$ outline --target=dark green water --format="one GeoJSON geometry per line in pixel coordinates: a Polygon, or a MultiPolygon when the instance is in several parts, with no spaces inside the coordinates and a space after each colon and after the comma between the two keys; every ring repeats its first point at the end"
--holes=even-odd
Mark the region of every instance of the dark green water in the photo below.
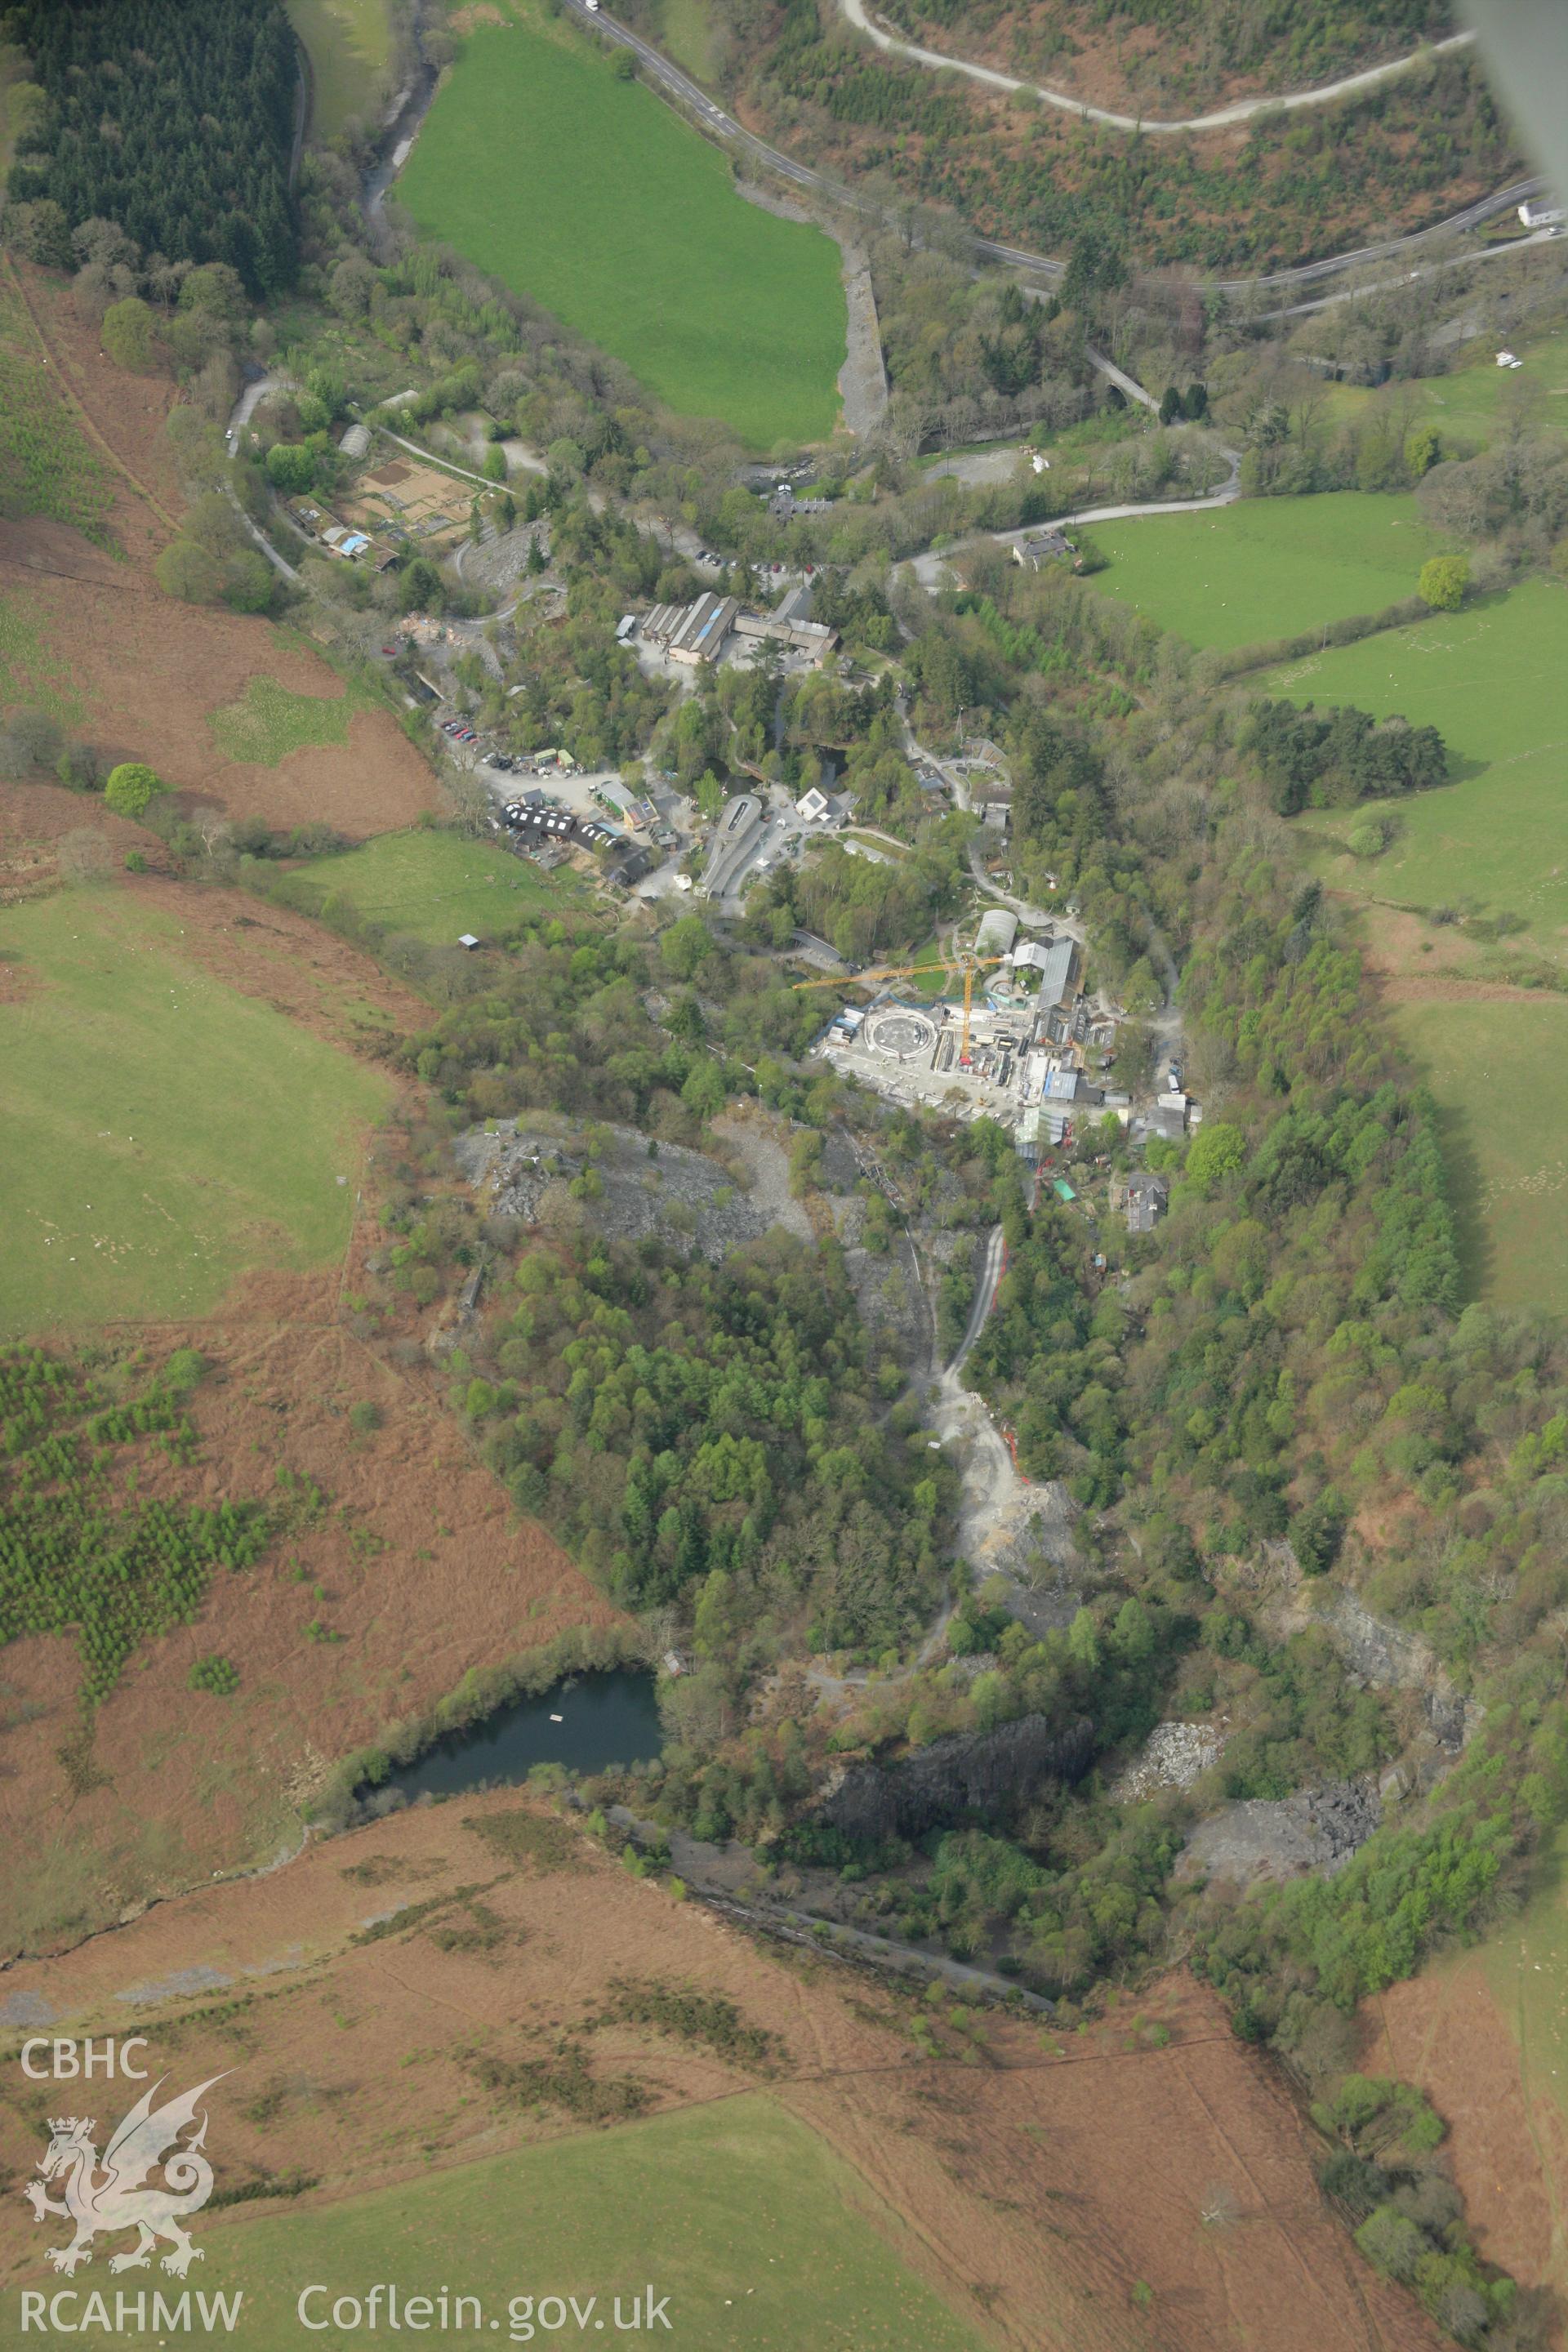
{"type": "Polygon", "coordinates": [[[451,1795],[489,1783],[521,1783],[534,1765],[552,1762],[587,1773],[656,1757],[662,1748],[663,1735],[652,1675],[645,1672],[619,1669],[582,1675],[538,1696],[516,1701],[465,1732],[452,1735],[389,1779],[385,1786],[400,1790],[411,1802],[423,1794],[451,1795]]]}

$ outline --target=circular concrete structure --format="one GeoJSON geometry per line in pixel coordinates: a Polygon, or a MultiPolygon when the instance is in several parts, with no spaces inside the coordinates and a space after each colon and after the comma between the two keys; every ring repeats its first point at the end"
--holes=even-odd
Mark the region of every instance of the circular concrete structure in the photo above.
{"type": "Polygon", "coordinates": [[[870,1015],[867,1023],[867,1042],[871,1050],[900,1063],[930,1055],[935,1048],[939,1033],[933,1022],[924,1014],[903,1007],[870,1015]]]}

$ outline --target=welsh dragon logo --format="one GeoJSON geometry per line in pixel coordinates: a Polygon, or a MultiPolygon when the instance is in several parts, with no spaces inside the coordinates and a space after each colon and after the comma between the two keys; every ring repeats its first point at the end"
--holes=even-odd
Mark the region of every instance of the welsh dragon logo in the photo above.
{"type": "Polygon", "coordinates": [[[182,2278],[204,2250],[193,2244],[181,2221],[200,2210],[212,2192],[215,2176],[204,2150],[207,2119],[199,2104],[219,2075],[155,2109],[152,2105],[163,2080],[153,2084],[119,2124],[100,2159],[93,2137],[98,2126],[89,2118],[50,2119],[50,2142],[37,2168],[43,2178],[23,2188],[37,2221],[55,2215],[73,2222],[76,2235],[68,2244],[47,2250],[46,2260],[67,2276],[92,2259],[91,2242],[99,2232],[139,2231],[136,2247],[110,2258],[111,2273],[148,2266],[157,2241],[165,2239],[173,2249],[162,2261],[162,2269],[182,2278]],[[63,2200],[50,2200],[45,2183],[62,2182],[63,2200]],[[163,2186],[146,2185],[161,2167],[163,2186]],[[197,2129],[182,2144],[181,2136],[195,2122],[197,2129]]]}

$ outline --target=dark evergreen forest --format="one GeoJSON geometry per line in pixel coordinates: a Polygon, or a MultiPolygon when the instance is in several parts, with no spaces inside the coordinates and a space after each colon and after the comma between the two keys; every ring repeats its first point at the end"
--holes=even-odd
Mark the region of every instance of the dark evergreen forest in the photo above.
{"type": "Polygon", "coordinates": [[[0,16],[0,31],[26,51],[49,105],[40,135],[10,172],[10,194],[18,202],[53,199],[73,227],[91,217],[118,222],[143,253],[232,265],[253,295],[269,295],[291,283],[297,261],[297,222],[288,182],[300,58],[280,0],[24,0],[0,16]]]}

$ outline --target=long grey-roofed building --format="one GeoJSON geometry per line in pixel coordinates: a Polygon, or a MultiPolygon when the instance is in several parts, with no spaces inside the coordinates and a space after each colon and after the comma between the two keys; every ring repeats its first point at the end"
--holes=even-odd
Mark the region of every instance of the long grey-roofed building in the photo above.
{"type": "Polygon", "coordinates": [[[672,659],[694,666],[703,662],[716,663],[739,611],[738,600],[707,591],[688,606],[658,605],[646,616],[640,631],[644,640],[660,646],[672,659]]]}

